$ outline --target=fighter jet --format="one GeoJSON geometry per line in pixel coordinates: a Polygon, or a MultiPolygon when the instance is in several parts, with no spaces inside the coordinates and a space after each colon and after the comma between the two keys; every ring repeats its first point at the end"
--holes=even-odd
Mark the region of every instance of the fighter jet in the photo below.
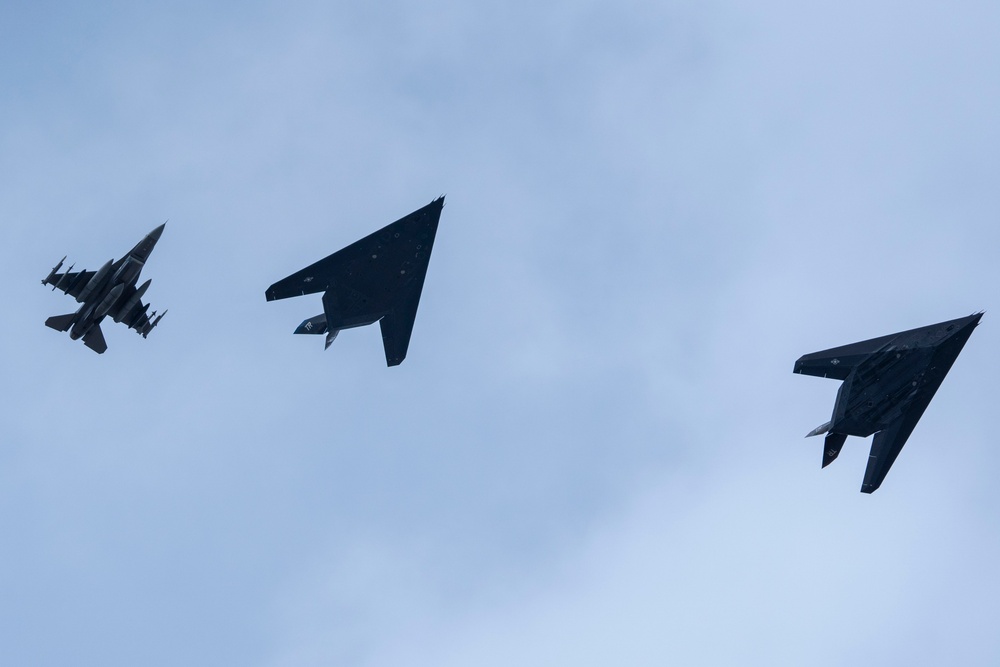
{"type": "Polygon", "coordinates": [[[814,429],[806,437],[827,433],[825,440],[822,467],[829,465],[839,454],[848,435],[863,437],[875,434],[861,492],[870,494],[878,489],[915,426],[982,316],[982,312],[970,316],[805,355],[795,363],[794,372],[843,380],[838,393],[831,421],[814,429]]]}
{"type": "Polygon", "coordinates": [[[440,197],[429,204],[272,285],[265,291],[267,301],[324,292],[322,300],[324,313],[303,321],[294,334],[326,334],[326,349],[330,346],[340,330],[368,325],[379,321],[387,365],[391,367],[400,364],[406,356],[412,330],[444,199],[440,197]]]}
{"type": "Polygon", "coordinates": [[[136,288],[138,277],[164,228],[164,223],[145,236],[127,255],[117,261],[109,260],[98,270],[74,272],[72,266],[64,273],[58,272],[66,258],[59,261],[42,283],[76,298],[77,302],[82,304],[75,313],[51,317],[46,320],[45,325],[60,332],[70,331],[70,337],[75,340],[82,337],[85,345],[101,355],[108,348],[99,323],[109,314],[115,322],[124,323],[145,338],[168,311],[156,316],[156,310],[147,315],[149,304],[143,304],[141,300],[152,280],[147,280],[136,288]]]}

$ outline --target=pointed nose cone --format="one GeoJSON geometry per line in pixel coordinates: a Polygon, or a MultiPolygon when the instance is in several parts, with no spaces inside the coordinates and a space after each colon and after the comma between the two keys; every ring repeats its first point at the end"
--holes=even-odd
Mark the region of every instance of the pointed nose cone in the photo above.
{"type": "Polygon", "coordinates": [[[947,336],[936,346],[935,357],[940,378],[938,384],[943,379],[973,333],[984,313],[980,312],[973,315],[946,323],[947,336]]]}
{"type": "Polygon", "coordinates": [[[970,316],[956,320],[948,326],[949,338],[956,340],[961,340],[963,344],[971,335],[973,331],[979,323],[984,313],[980,312],[970,316]]]}
{"type": "Polygon", "coordinates": [[[129,254],[134,258],[144,263],[148,258],[160,237],[166,225],[166,221],[148,234],[133,248],[129,254]]]}

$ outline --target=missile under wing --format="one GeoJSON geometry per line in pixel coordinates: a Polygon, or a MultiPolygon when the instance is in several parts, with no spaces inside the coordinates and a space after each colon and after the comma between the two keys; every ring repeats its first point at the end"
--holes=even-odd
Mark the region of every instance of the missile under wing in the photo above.
{"type": "Polygon", "coordinates": [[[72,339],[83,339],[85,345],[100,354],[106,351],[107,345],[100,324],[109,314],[115,322],[123,322],[145,338],[167,312],[156,317],[156,311],[147,315],[149,306],[141,300],[151,281],[135,287],[143,268],[165,227],[166,222],[148,234],[118,261],[109,260],[96,271],[73,271],[73,265],[65,272],[60,272],[65,256],[41,282],[72,296],[81,305],[76,312],[47,318],[45,325],[61,332],[69,331],[72,339]]]}
{"type": "Polygon", "coordinates": [[[406,356],[409,343],[444,200],[441,196],[429,204],[270,286],[265,293],[268,301],[322,292],[324,313],[303,321],[294,334],[326,334],[327,349],[340,330],[380,322],[387,366],[399,365],[406,356]]]}
{"type": "Polygon", "coordinates": [[[927,406],[982,317],[982,312],[973,315],[806,355],[796,361],[793,372],[842,380],[831,420],[810,432],[807,437],[826,433],[822,466],[827,466],[838,456],[848,435],[863,437],[875,434],[861,491],[869,494],[878,489],[927,406]]]}

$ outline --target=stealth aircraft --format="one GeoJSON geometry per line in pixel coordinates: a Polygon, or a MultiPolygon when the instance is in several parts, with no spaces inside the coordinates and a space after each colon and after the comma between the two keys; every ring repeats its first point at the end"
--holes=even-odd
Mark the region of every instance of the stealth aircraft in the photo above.
{"type": "Polygon", "coordinates": [[[265,292],[268,301],[322,292],[324,313],[303,321],[294,334],[326,334],[327,349],[341,330],[379,322],[387,365],[398,366],[406,355],[444,200],[442,196],[427,205],[319,261],[271,285],[265,292]]]}
{"type": "Polygon", "coordinates": [[[61,332],[69,331],[72,339],[82,338],[86,346],[100,354],[108,348],[99,323],[109,314],[115,322],[124,323],[145,338],[167,312],[156,317],[156,310],[147,315],[149,304],[142,304],[142,298],[152,280],[146,280],[140,287],[136,284],[143,267],[164,229],[165,223],[145,236],[127,255],[117,261],[109,260],[97,271],[74,271],[72,266],[65,272],[59,273],[65,256],[41,282],[74,297],[81,306],[76,312],[48,318],[45,325],[61,332]]]}
{"type": "Polygon", "coordinates": [[[861,491],[869,494],[878,489],[915,426],[981,318],[982,312],[969,316],[806,355],[795,363],[794,372],[843,380],[838,393],[831,421],[810,432],[807,437],[826,433],[822,467],[826,466],[838,456],[848,435],[863,437],[875,434],[861,491]]]}

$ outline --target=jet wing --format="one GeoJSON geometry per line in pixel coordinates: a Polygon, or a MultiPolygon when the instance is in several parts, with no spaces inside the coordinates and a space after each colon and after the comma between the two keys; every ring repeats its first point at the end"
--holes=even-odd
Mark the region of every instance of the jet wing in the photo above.
{"type": "Polygon", "coordinates": [[[871,493],[878,489],[901,450],[947,374],[978,321],[980,316],[974,316],[964,335],[951,344],[937,350],[929,364],[926,377],[927,385],[923,390],[904,411],[900,417],[886,428],[875,434],[861,491],[865,493],[871,493]]]}
{"type": "Polygon", "coordinates": [[[926,404],[918,409],[909,411],[887,428],[875,434],[861,490],[864,493],[871,493],[878,489],[902,449],[924,410],[926,404]]]}
{"type": "Polygon", "coordinates": [[[53,286],[53,289],[58,289],[71,296],[78,297],[82,290],[96,273],[95,271],[88,271],[73,272],[55,273],[42,282],[43,284],[53,286]]]}
{"type": "MultiPolygon", "coordinates": [[[[151,322],[151,317],[147,312],[149,308],[149,304],[142,301],[140,292],[135,286],[129,285],[119,299],[126,304],[122,308],[128,308],[127,312],[118,312],[112,314],[114,321],[122,323],[144,337],[150,332],[155,325],[155,321],[151,322]]],[[[143,285],[142,289],[144,293],[146,285],[143,285]]]]}
{"type": "Polygon", "coordinates": [[[854,368],[872,354],[876,352],[901,334],[891,334],[880,337],[805,355],[796,361],[793,372],[820,377],[834,378],[840,380],[845,380],[854,368]]]}
{"type": "Polygon", "coordinates": [[[266,300],[271,301],[321,292],[327,290],[336,268],[340,265],[344,252],[355,248],[356,243],[312,264],[271,285],[266,291],[266,300]]]}
{"type": "Polygon", "coordinates": [[[405,359],[414,324],[422,286],[422,278],[417,285],[393,307],[391,311],[379,321],[387,364],[389,367],[398,365],[405,359]]]}
{"type": "Polygon", "coordinates": [[[380,257],[393,256],[393,246],[399,246],[401,242],[410,241],[417,244],[416,251],[423,251],[418,257],[425,271],[437,227],[437,223],[443,203],[442,197],[425,206],[271,285],[266,291],[266,300],[270,301],[326,291],[335,280],[350,285],[358,284],[358,277],[372,274],[371,264],[380,257]],[[400,233],[405,237],[401,240],[400,233]]]}

